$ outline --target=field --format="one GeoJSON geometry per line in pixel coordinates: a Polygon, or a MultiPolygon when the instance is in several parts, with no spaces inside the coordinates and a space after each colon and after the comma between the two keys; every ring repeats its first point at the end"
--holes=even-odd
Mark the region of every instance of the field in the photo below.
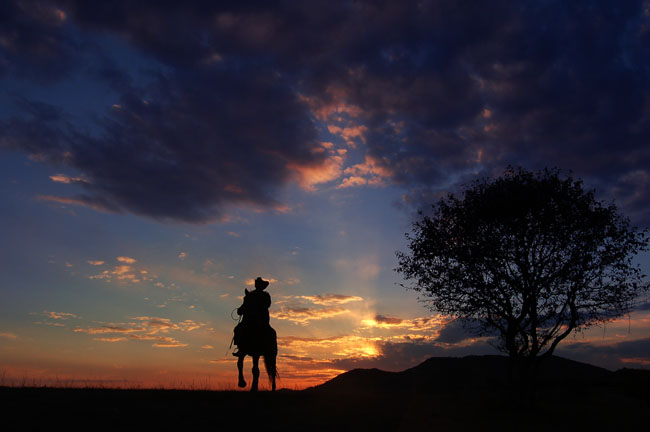
{"type": "Polygon", "coordinates": [[[306,390],[250,393],[234,391],[81,389],[17,387],[1,387],[0,392],[3,402],[3,423],[11,430],[50,430],[54,428],[66,430],[190,430],[353,431],[472,430],[489,427],[507,431],[578,430],[646,430],[650,408],[650,371],[625,369],[614,372],[554,357],[541,371],[535,405],[530,407],[508,383],[506,358],[495,356],[459,358],[433,358],[414,368],[398,373],[385,372],[374,369],[350,371],[320,386],[306,390]]]}

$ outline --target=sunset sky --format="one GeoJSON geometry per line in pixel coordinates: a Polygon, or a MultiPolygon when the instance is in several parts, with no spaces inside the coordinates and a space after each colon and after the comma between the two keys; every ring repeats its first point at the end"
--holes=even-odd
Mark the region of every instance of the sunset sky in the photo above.
{"type": "MultiPolygon", "coordinates": [[[[650,2],[572,1],[193,1],[53,1],[7,0],[0,4],[0,382],[134,387],[235,388],[236,364],[228,349],[243,290],[258,276],[270,280],[271,324],[278,331],[280,387],[305,388],[359,366],[401,371],[430,357],[496,353],[487,339],[469,336],[457,323],[426,308],[413,293],[402,288],[395,252],[406,248],[405,236],[419,211],[478,177],[499,175],[510,164],[536,170],[549,165],[572,171],[606,203],[614,202],[636,227],[650,227],[650,2]]],[[[642,299],[631,316],[565,339],[556,354],[612,369],[650,366],[650,303],[642,299]]],[[[637,257],[645,272],[650,271],[650,254],[637,257]]]]}

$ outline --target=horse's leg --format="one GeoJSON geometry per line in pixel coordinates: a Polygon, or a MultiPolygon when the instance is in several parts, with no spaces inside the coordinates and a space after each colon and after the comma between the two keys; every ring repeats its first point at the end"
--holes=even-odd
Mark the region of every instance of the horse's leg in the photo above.
{"type": "Polygon", "coordinates": [[[270,360],[271,360],[272,366],[272,370],[270,374],[271,379],[272,391],[276,391],[276,374],[277,376],[276,367],[276,357],[272,356],[270,360]]]}
{"type": "Polygon", "coordinates": [[[238,358],[237,364],[238,370],[238,386],[243,389],[247,385],[244,379],[243,372],[243,366],[244,362],[245,354],[240,354],[238,358]]]}
{"type": "Polygon", "coordinates": [[[253,366],[252,370],[253,374],[253,380],[252,384],[251,391],[257,391],[258,389],[259,373],[260,375],[259,364],[259,355],[254,355],[253,357],[252,355],[253,362],[253,366]]]}

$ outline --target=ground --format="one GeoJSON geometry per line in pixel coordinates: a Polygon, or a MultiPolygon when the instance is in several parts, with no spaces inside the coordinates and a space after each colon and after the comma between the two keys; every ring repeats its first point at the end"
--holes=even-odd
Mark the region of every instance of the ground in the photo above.
{"type": "Polygon", "coordinates": [[[534,407],[522,401],[517,392],[504,380],[503,357],[475,357],[459,359],[432,359],[415,368],[397,374],[375,370],[357,370],[346,373],[321,386],[305,390],[250,393],[231,391],[78,389],[10,387],[0,387],[6,430],[50,430],[54,428],[68,430],[192,430],[343,431],[473,430],[486,427],[516,431],[637,429],[646,422],[650,406],[650,371],[626,370],[612,372],[579,363],[566,361],[551,371],[542,371],[534,407]]]}

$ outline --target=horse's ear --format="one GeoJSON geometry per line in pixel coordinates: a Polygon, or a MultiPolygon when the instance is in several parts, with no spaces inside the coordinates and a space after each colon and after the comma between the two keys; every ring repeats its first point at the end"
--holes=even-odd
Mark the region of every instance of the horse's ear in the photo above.
{"type": "Polygon", "coordinates": [[[245,287],[245,295],[246,297],[249,293],[249,292],[245,287]]]}

